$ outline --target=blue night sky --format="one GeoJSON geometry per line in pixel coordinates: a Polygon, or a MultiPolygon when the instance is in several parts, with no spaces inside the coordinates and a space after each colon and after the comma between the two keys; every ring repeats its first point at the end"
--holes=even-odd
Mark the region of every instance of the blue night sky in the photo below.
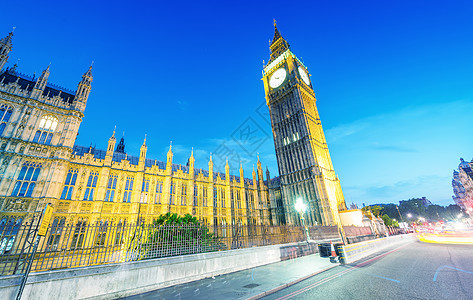
{"type": "Polygon", "coordinates": [[[94,83],[77,143],[104,149],[116,124],[118,137],[125,131],[126,151],[131,155],[139,155],[139,148],[146,133],[149,158],[165,160],[169,143],[173,140],[174,162],[185,164],[193,146],[197,167],[207,168],[209,153],[213,151],[216,167],[223,171],[224,156],[228,156],[234,174],[241,158],[248,178],[259,151],[263,166],[267,165],[273,177],[278,173],[262,80],[263,60],[269,60],[269,41],[273,35],[273,17],[277,20],[281,34],[290,43],[292,51],[303,60],[311,73],[319,110],[335,169],[339,175],[347,204],[393,202],[423,195],[440,205],[452,204],[451,178],[461,156],[469,161],[473,156],[473,141],[471,137],[473,101],[473,1],[272,1],[268,2],[240,1],[229,2],[183,1],[136,1],[11,1],[2,4],[0,35],[5,36],[15,25],[14,46],[8,65],[18,62],[20,72],[39,75],[51,61],[50,82],[75,90],[81,76],[94,60],[94,83]]]}

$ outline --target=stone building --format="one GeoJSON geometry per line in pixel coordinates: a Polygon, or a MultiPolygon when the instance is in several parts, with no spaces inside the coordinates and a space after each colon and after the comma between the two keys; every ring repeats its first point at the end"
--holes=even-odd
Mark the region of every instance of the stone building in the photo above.
{"type": "Polygon", "coordinates": [[[472,168],[473,162],[467,162],[462,158],[460,158],[460,163],[458,167],[458,171],[454,170],[453,173],[452,186],[454,194],[452,197],[456,205],[473,217],[473,170],[472,168]]]}
{"type": "Polygon", "coordinates": [[[11,50],[13,33],[0,40],[0,233],[6,228],[16,227],[28,220],[48,203],[54,208],[53,225],[76,224],[78,228],[91,223],[116,224],[150,222],[161,214],[169,212],[194,215],[204,223],[211,225],[252,224],[272,224],[269,207],[268,187],[263,178],[261,163],[258,157],[257,170],[253,170],[250,178],[245,178],[241,166],[238,176],[230,175],[227,162],[225,173],[214,172],[211,154],[208,164],[208,170],[195,169],[193,151],[189,149],[190,157],[186,165],[173,163],[173,154],[171,145],[165,162],[147,158],[147,146],[145,137],[138,156],[128,155],[125,151],[125,144],[123,139],[116,145],[115,130],[109,139],[106,150],[76,145],[76,139],[87,103],[93,78],[91,66],[84,74],[75,92],[47,82],[51,71],[49,65],[38,78],[19,73],[16,66],[4,68],[11,50]]]}
{"type": "Polygon", "coordinates": [[[296,199],[300,198],[309,205],[306,214],[306,219],[309,225],[341,225],[338,210],[345,210],[346,206],[339,179],[335,173],[317,109],[315,95],[307,67],[291,51],[288,43],[281,35],[275,23],[274,36],[270,46],[271,53],[270,58],[263,71],[263,79],[267,104],[270,110],[271,122],[280,177],[269,184],[272,190],[269,195],[277,198],[281,197],[280,204],[272,200],[273,206],[281,205],[284,212],[284,221],[288,224],[299,224],[299,216],[294,207],[296,199]]]}

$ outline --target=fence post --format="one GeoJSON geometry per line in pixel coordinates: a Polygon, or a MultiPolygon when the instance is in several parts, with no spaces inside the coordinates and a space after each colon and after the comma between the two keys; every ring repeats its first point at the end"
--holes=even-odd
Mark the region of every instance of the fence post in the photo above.
{"type": "Polygon", "coordinates": [[[44,209],[41,219],[40,223],[40,227],[37,233],[35,241],[33,248],[27,268],[22,278],[22,279],[17,295],[16,300],[20,300],[30,271],[33,263],[34,258],[39,242],[41,236],[44,236],[49,225],[49,222],[51,218],[53,210],[51,206],[50,207],[47,203],[44,209]]]}

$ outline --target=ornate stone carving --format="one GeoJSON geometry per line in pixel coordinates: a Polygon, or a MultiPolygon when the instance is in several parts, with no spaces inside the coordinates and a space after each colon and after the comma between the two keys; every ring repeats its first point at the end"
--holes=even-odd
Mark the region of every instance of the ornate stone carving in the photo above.
{"type": "Polygon", "coordinates": [[[4,210],[9,211],[26,211],[28,207],[29,203],[30,202],[26,199],[20,199],[22,198],[18,199],[11,199],[8,201],[7,199],[7,202],[5,206],[4,205],[4,210]]]}

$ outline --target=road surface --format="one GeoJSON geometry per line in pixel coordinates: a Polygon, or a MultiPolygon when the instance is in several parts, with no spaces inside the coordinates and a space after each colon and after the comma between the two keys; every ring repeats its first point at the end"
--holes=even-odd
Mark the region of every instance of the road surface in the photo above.
{"type": "Polygon", "coordinates": [[[413,242],[398,248],[393,248],[353,264],[334,268],[270,295],[262,299],[405,299],[473,299],[473,245],[448,245],[413,242]]]}

